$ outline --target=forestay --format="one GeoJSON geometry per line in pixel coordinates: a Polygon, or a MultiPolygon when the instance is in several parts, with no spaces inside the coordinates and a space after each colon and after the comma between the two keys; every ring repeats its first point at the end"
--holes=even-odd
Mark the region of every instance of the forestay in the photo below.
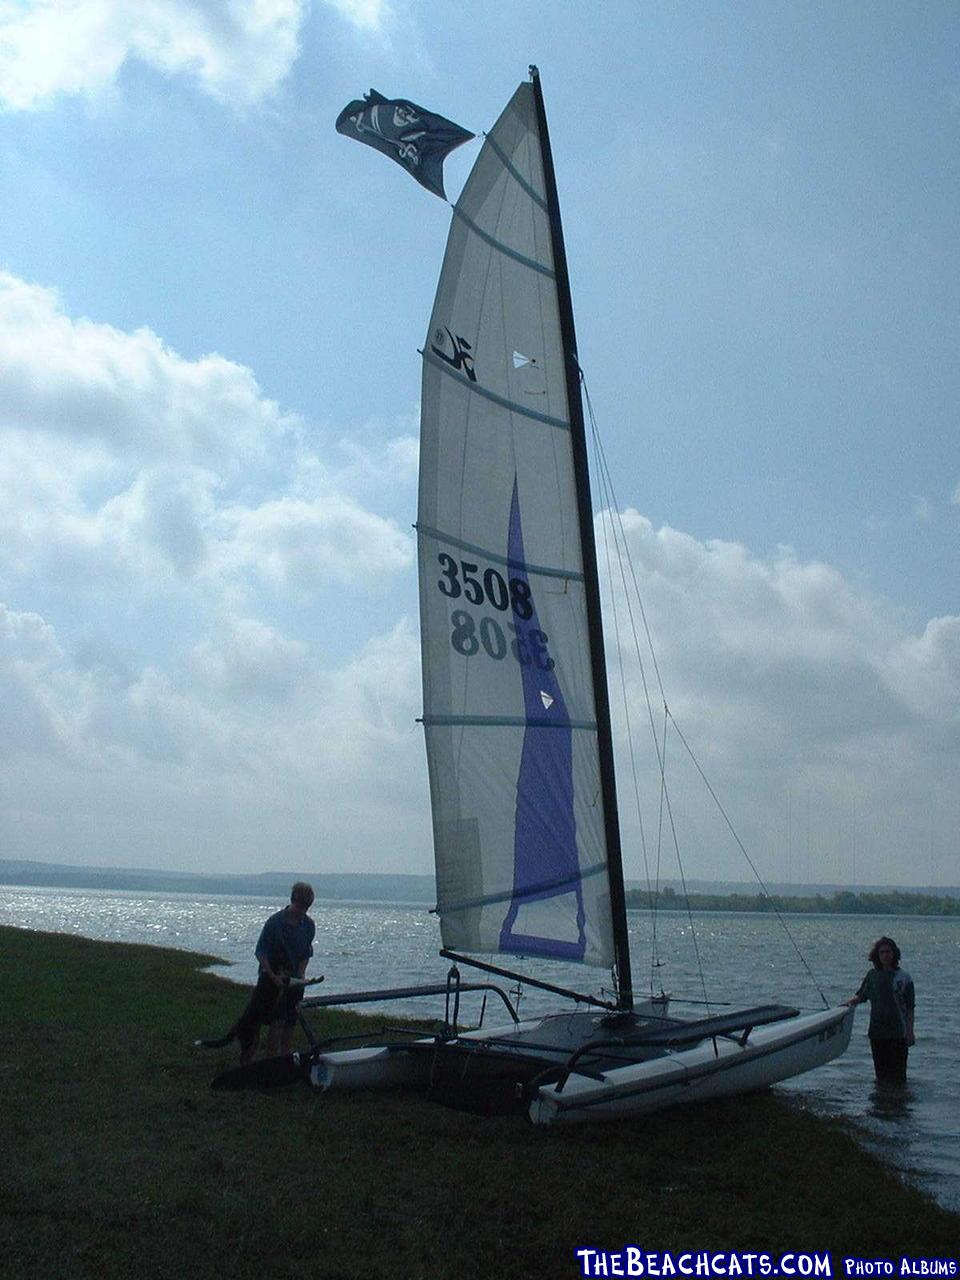
{"type": "Polygon", "coordinates": [[[542,150],[532,85],[523,84],[488,136],[456,207],[424,352],[418,528],[425,729],[431,788],[439,908],[444,946],[466,951],[523,955],[607,965],[614,961],[609,879],[568,401],[542,150]]]}

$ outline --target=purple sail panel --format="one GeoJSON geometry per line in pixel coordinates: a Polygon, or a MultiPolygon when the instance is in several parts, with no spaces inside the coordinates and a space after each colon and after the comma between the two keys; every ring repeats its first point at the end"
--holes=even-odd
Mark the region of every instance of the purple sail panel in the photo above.
{"type": "Polygon", "coordinates": [[[524,569],[525,557],[516,479],[512,495],[507,552],[516,576],[528,587],[529,617],[516,613],[516,655],[520,662],[526,721],[517,786],[514,852],[513,896],[500,933],[500,951],[582,963],[586,950],[585,919],[574,811],[572,731],[566,706],[549,650],[549,639],[541,629],[533,593],[524,569]],[[577,941],[527,935],[514,931],[520,906],[572,893],[577,897],[577,941]]]}

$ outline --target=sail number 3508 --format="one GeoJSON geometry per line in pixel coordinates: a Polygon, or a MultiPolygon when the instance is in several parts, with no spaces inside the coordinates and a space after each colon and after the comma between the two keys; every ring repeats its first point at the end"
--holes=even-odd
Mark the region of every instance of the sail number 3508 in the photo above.
{"type": "Polygon", "coordinates": [[[511,578],[507,582],[495,568],[488,568],[479,577],[479,565],[462,561],[458,563],[448,554],[442,553],[437,557],[443,574],[438,583],[440,591],[452,599],[463,596],[471,603],[478,606],[488,602],[499,612],[505,612],[510,607],[520,619],[527,620],[532,617],[533,607],[529,583],[523,578],[511,578]]]}
{"type": "Polygon", "coordinates": [[[520,665],[532,664],[544,670],[551,670],[555,665],[547,650],[547,636],[535,627],[525,627],[520,624],[534,617],[534,608],[529,581],[515,576],[506,580],[496,568],[487,568],[481,573],[479,564],[456,560],[444,552],[437,557],[442,574],[437,584],[441,593],[451,599],[461,598],[475,606],[489,605],[500,614],[511,610],[517,621],[505,623],[505,629],[513,634],[509,639],[496,616],[487,615],[477,620],[469,610],[461,608],[451,612],[451,645],[457,653],[470,657],[482,650],[495,661],[505,658],[508,650],[520,665]]]}

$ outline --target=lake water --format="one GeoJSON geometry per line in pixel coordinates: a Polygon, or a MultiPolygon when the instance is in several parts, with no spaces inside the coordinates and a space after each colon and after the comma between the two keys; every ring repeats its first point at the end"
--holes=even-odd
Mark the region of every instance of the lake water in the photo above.
{"type": "MultiPolygon", "coordinates": [[[[960,918],[792,916],[787,919],[793,943],[774,918],[752,914],[705,913],[694,915],[694,931],[681,913],[662,913],[657,921],[658,951],[664,963],[652,971],[651,925],[646,913],[630,915],[635,990],[639,996],[652,985],[669,991],[680,1014],[683,1000],[702,1002],[685,1010],[703,1013],[704,979],[709,1000],[744,1005],[783,1001],[810,1010],[823,1007],[819,989],[832,1005],[853,993],[867,968],[865,954],[872,940],[884,932],[896,937],[917,987],[917,1045],[910,1055],[910,1081],[903,1091],[880,1091],[875,1088],[867,1039],[868,1006],[859,1008],[850,1049],[842,1058],[777,1089],[805,1108],[854,1121],[865,1144],[950,1209],[960,1212],[960,1072],[957,1068],[960,1018],[955,982],[960,954],[960,918]],[[798,949],[815,977],[808,975],[798,957],[798,949]]],[[[281,904],[272,899],[0,886],[0,924],[184,949],[220,957],[231,965],[220,972],[239,983],[252,983],[257,969],[252,952],[264,919],[281,904]]],[[[312,973],[325,973],[324,994],[442,981],[448,965],[437,956],[440,928],[425,906],[318,901],[310,911],[318,926],[312,973]]],[[[588,992],[591,972],[576,966],[555,966],[538,971],[548,981],[588,992]]],[[[520,1010],[529,1016],[556,1007],[557,999],[527,986],[520,1010]]],[[[388,1006],[396,1013],[435,1014],[435,1004],[413,1001],[388,1006]]]]}

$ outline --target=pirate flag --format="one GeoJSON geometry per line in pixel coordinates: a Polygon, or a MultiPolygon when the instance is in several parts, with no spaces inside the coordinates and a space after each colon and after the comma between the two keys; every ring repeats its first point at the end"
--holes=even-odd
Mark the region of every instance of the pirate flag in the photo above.
{"type": "Polygon", "coordinates": [[[442,168],[444,159],[450,151],[475,136],[446,118],[427,111],[408,100],[388,100],[372,89],[363,100],[352,101],[339,115],[336,122],[337,131],[375,148],[394,159],[428,190],[445,199],[442,168]]]}

